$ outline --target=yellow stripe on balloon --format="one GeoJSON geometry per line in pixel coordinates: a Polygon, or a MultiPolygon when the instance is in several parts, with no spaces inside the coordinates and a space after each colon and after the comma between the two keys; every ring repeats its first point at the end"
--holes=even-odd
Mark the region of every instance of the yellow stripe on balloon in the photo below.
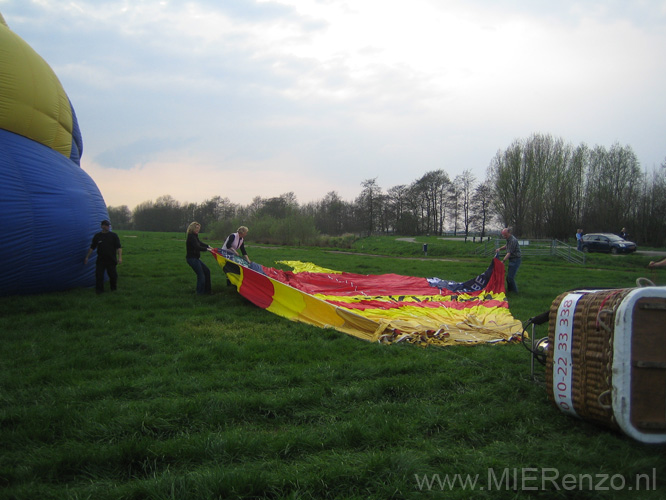
{"type": "Polygon", "coordinates": [[[0,23],[0,73],[1,77],[0,108],[0,128],[23,136],[38,142],[59,152],[69,158],[72,148],[73,116],[69,100],[59,80],[49,65],[20,37],[11,31],[6,24],[0,23]]]}

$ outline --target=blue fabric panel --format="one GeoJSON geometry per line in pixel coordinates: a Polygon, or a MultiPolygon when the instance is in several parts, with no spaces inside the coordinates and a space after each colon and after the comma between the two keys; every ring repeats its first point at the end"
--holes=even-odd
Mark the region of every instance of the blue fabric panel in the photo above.
{"type": "Polygon", "coordinates": [[[83,153],[83,148],[82,137],[80,129],[74,108],[69,100],[72,117],[73,124],[72,137],[72,144],[71,149],[70,158],[76,165],[80,165],[80,159],[83,153]]]}
{"type": "Polygon", "coordinates": [[[64,290],[69,288],[94,286],[94,253],[87,267],[83,263],[93,235],[100,230],[100,221],[109,217],[102,196],[94,181],[79,167],[78,163],[39,143],[19,135],[0,129],[0,295],[35,293],[64,290]]]}

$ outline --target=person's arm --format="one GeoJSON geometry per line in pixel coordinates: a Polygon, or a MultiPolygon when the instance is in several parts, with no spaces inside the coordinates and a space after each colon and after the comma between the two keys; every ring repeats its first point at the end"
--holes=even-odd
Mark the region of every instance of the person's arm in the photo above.
{"type": "Polygon", "coordinates": [[[117,258],[117,262],[118,264],[122,263],[122,247],[118,235],[114,233],[115,234],[116,250],[117,258]]]}
{"type": "Polygon", "coordinates": [[[502,246],[497,249],[497,253],[498,253],[505,250],[506,248],[507,250],[508,242],[506,243],[502,246]]]}
{"type": "Polygon", "coordinates": [[[86,256],[84,260],[84,265],[87,265],[89,258],[91,255],[93,251],[93,248],[89,248],[89,249],[86,256]]]}
{"type": "Polygon", "coordinates": [[[662,267],[666,267],[666,258],[665,258],[660,261],[651,261],[648,266],[649,268],[662,267]]]}
{"type": "Polygon", "coordinates": [[[244,246],[244,242],[243,242],[240,247],[241,252],[243,256],[248,263],[252,262],[251,261],[246,251],[244,246]]]}
{"type": "Polygon", "coordinates": [[[211,249],[211,246],[201,241],[200,240],[196,234],[195,236],[195,243],[197,247],[200,251],[206,251],[211,249]]]}
{"type": "Polygon", "coordinates": [[[507,244],[502,248],[506,248],[507,251],[502,261],[504,262],[508,259],[509,259],[514,249],[513,240],[509,246],[509,241],[507,241],[507,244]]]}
{"type": "Polygon", "coordinates": [[[96,238],[96,234],[93,238],[85,258],[84,261],[84,265],[87,265],[89,259],[93,252],[97,248],[98,242],[97,243],[96,238]]]}

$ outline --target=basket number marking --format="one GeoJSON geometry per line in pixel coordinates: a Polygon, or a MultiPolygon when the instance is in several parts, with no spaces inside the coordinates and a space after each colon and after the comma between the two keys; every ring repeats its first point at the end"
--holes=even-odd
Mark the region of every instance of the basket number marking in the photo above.
{"type": "Polygon", "coordinates": [[[584,295],[572,293],[567,295],[559,305],[556,320],[555,338],[553,356],[553,385],[554,401],[561,411],[568,413],[574,416],[578,416],[574,408],[572,391],[573,369],[573,364],[571,350],[573,343],[573,330],[574,314],[578,300],[584,295]]]}

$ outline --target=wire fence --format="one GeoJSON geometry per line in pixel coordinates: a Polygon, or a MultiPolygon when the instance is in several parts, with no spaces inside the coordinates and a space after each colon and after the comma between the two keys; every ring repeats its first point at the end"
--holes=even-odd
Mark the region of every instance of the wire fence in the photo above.
{"type": "MultiPolygon", "coordinates": [[[[522,257],[537,256],[555,256],[576,264],[585,265],[586,261],[586,254],[578,250],[573,246],[559,240],[553,239],[519,239],[519,241],[522,257]]],[[[474,252],[476,255],[492,256],[496,253],[498,249],[506,243],[504,239],[497,238],[485,241],[478,246],[474,252]]]]}

